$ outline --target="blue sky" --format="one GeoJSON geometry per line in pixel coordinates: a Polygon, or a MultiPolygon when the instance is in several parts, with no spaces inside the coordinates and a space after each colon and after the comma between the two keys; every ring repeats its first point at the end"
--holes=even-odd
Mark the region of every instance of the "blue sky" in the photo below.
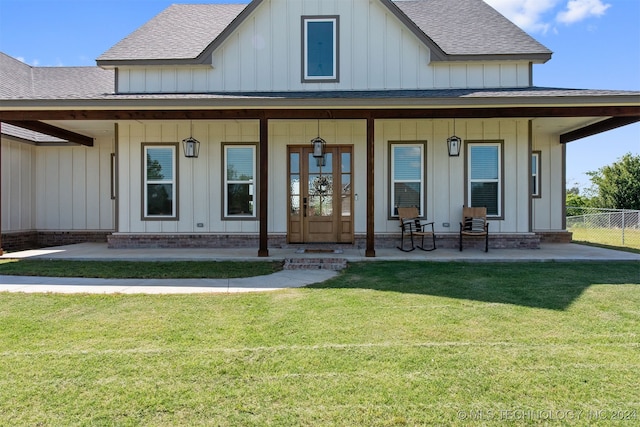
{"type": "MultiPolygon", "coordinates": [[[[574,88],[640,90],[640,0],[485,0],[555,53],[547,64],[534,66],[534,85],[574,88]]],[[[247,3],[247,1],[193,0],[0,0],[0,50],[31,65],[42,66],[93,66],[98,56],[172,3],[247,3]]],[[[640,123],[567,144],[567,186],[589,187],[590,182],[585,173],[614,162],[627,152],[640,156],[640,123]]]]}

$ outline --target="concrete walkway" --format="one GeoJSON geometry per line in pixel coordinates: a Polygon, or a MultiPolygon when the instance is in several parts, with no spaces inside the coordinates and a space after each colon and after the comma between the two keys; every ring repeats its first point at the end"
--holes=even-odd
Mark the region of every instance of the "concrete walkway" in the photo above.
{"type": "MultiPolygon", "coordinates": [[[[289,258],[341,258],[351,262],[389,261],[398,260],[410,261],[463,262],[524,262],[529,261],[544,262],[548,261],[565,262],[596,261],[637,261],[640,275],[640,254],[605,249],[574,244],[543,244],[540,249],[506,250],[490,249],[488,253],[475,249],[470,249],[463,252],[452,249],[438,249],[432,252],[415,251],[407,253],[394,249],[377,249],[375,258],[365,258],[364,249],[348,249],[334,253],[301,253],[297,247],[269,249],[269,257],[259,259],[256,248],[220,249],[109,249],[103,243],[86,243],[37,250],[9,253],[0,257],[4,259],[19,258],[87,260],[170,261],[186,260],[203,261],[282,261],[289,258]]],[[[335,276],[336,272],[328,270],[285,270],[266,276],[237,279],[116,279],[56,278],[17,276],[0,276],[0,292],[111,293],[183,294],[188,293],[229,293],[267,291],[304,286],[325,281],[335,276]]]]}

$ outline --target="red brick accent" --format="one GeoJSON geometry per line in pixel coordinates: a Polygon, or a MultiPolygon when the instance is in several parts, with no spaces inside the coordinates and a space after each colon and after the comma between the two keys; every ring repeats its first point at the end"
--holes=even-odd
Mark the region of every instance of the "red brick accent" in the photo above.
{"type": "Polygon", "coordinates": [[[25,231],[23,232],[11,232],[2,234],[2,243],[4,251],[16,251],[47,247],[89,242],[107,242],[107,237],[112,231],[25,231]]]}
{"type": "Polygon", "coordinates": [[[572,233],[567,231],[559,231],[555,232],[552,231],[548,232],[536,232],[537,235],[540,236],[540,241],[543,243],[571,243],[572,239],[572,233]]]}
{"type": "MultiPolygon", "coordinates": [[[[489,232],[489,249],[538,249],[540,246],[540,237],[533,233],[493,233],[489,232]]],[[[459,234],[455,233],[436,234],[436,248],[459,249],[459,234]]],[[[376,236],[376,241],[375,243],[377,248],[394,248],[400,244],[400,234],[396,235],[376,236]]],[[[463,244],[463,248],[480,248],[484,249],[484,237],[476,238],[471,238],[465,237],[463,244]]]]}

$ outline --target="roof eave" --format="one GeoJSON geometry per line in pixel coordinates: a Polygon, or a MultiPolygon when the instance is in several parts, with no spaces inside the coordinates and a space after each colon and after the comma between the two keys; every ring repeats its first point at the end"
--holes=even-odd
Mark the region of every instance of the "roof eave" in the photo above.
{"type": "Polygon", "coordinates": [[[432,58],[433,61],[438,62],[470,62],[493,61],[525,61],[540,64],[545,63],[551,59],[553,53],[535,53],[531,54],[485,54],[479,55],[457,54],[447,54],[444,60],[432,58]]]}

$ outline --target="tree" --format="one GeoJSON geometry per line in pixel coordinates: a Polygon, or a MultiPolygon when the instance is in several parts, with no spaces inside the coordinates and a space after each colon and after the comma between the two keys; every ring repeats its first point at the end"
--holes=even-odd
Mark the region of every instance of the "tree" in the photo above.
{"type": "Polygon", "coordinates": [[[626,153],[619,161],[615,162],[611,165],[602,167],[597,171],[592,171],[587,173],[596,190],[596,196],[594,201],[598,207],[602,208],[623,209],[631,209],[640,210],[640,155],[635,156],[630,153],[626,153]]]}

